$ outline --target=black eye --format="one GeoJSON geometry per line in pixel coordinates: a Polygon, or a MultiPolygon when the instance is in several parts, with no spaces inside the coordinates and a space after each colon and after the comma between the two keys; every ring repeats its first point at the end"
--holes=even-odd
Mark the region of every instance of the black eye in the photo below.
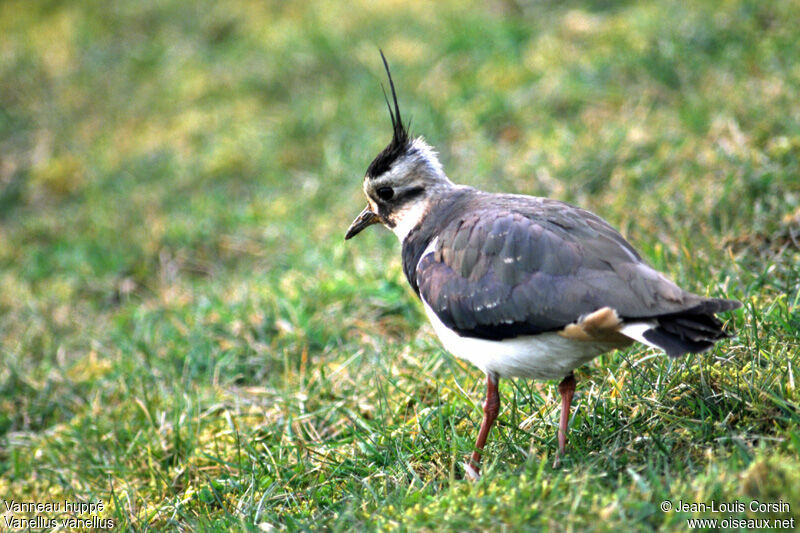
{"type": "Polygon", "coordinates": [[[382,187],[377,190],[377,193],[380,199],[386,201],[390,200],[394,195],[394,190],[390,187],[382,187]]]}

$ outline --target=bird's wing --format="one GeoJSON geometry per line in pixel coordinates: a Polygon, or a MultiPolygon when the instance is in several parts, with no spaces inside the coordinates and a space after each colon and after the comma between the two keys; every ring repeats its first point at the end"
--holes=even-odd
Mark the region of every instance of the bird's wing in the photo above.
{"type": "Polygon", "coordinates": [[[623,237],[600,218],[586,211],[560,202],[528,197],[496,197],[481,208],[469,210],[449,222],[419,259],[415,274],[420,296],[445,325],[464,336],[498,339],[561,329],[583,316],[609,306],[622,318],[643,318],[684,311],[702,303],[703,298],[684,291],[645,263],[623,237]]]}

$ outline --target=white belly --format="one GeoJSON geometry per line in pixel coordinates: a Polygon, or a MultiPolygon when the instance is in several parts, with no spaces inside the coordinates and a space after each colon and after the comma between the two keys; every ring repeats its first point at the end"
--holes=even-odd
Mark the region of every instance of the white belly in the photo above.
{"type": "Polygon", "coordinates": [[[566,338],[554,332],[517,337],[500,341],[463,337],[446,327],[423,299],[424,307],[434,329],[445,348],[454,355],[471,363],[486,373],[494,373],[501,377],[523,377],[537,379],[561,379],[574,369],[586,363],[598,355],[616,348],[613,344],[582,341],[566,338]]]}

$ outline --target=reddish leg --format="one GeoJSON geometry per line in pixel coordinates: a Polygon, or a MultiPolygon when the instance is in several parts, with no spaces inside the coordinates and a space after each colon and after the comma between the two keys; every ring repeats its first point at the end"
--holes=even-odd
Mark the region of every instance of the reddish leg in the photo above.
{"type": "Polygon", "coordinates": [[[560,421],[558,434],[559,456],[564,456],[567,437],[568,423],[569,419],[571,402],[576,388],[576,382],[573,374],[571,373],[563,379],[558,388],[562,401],[560,421]]]}
{"type": "Polygon", "coordinates": [[[480,468],[481,454],[486,442],[489,431],[498,416],[500,401],[498,389],[498,379],[497,375],[491,373],[487,375],[487,384],[486,399],[483,406],[484,416],[473,453],[467,469],[467,475],[477,480],[480,468]]]}

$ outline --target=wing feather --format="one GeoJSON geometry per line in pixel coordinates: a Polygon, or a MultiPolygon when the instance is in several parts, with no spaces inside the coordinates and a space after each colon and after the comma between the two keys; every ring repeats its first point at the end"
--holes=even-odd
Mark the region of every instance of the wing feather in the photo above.
{"type": "Polygon", "coordinates": [[[462,335],[498,339],[561,329],[578,319],[603,307],[611,307],[623,318],[644,318],[682,312],[702,304],[706,299],[684,291],[644,262],[639,255],[622,236],[596,215],[561,202],[539,198],[504,195],[477,196],[478,208],[448,210],[454,214],[438,234],[435,247],[421,256],[413,275],[421,297],[445,324],[462,335]]]}

